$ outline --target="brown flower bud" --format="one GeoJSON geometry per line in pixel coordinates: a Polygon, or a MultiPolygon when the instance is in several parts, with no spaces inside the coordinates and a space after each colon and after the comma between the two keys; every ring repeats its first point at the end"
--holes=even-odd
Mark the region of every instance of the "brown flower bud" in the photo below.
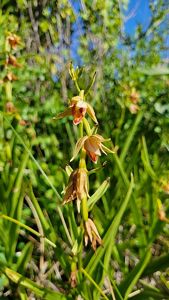
{"type": "Polygon", "coordinates": [[[5,76],[3,81],[5,82],[8,81],[16,81],[17,79],[17,78],[12,72],[8,72],[6,76],[5,76]]]}
{"type": "Polygon", "coordinates": [[[8,101],[5,106],[6,112],[9,113],[15,113],[16,111],[16,107],[14,105],[11,101],[8,101]]]}
{"type": "Polygon", "coordinates": [[[6,61],[6,65],[11,65],[15,67],[19,67],[18,68],[22,66],[20,63],[19,64],[15,56],[11,55],[9,55],[6,61]]]}
{"type": "Polygon", "coordinates": [[[10,46],[11,46],[12,49],[16,50],[18,45],[22,44],[21,43],[21,38],[15,34],[13,34],[11,33],[7,38],[8,41],[10,46]]]}
{"type": "Polygon", "coordinates": [[[93,221],[89,218],[85,223],[85,246],[89,245],[88,244],[89,239],[90,240],[92,247],[95,252],[97,245],[97,244],[100,245],[102,244],[102,241],[97,229],[93,221]]]}
{"type": "Polygon", "coordinates": [[[66,188],[66,190],[63,201],[63,204],[67,203],[76,199],[81,201],[83,197],[88,196],[88,180],[87,173],[86,169],[80,168],[75,170],[74,170],[70,176],[69,180],[68,185],[66,188]]]}

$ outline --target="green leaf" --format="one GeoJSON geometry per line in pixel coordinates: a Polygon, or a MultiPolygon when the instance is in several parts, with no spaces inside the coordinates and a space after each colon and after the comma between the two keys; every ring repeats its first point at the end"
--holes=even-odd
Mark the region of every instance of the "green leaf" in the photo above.
{"type": "Polygon", "coordinates": [[[32,254],[33,248],[33,244],[30,242],[28,242],[23,249],[21,254],[18,259],[16,266],[16,270],[21,273],[23,274],[26,269],[27,265],[30,260],[32,254]]]}
{"type": "Polygon", "coordinates": [[[119,289],[122,294],[123,296],[124,294],[124,300],[127,300],[129,295],[131,292],[133,288],[141,276],[144,270],[151,258],[151,252],[149,248],[147,250],[146,248],[146,253],[140,261],[135,267],[129,274],[121,284],[120,283],[119,289]]]}
{"type": "Polygon", "coordinates": [[[133,190],[134,184],[133,179],[133,175],[131,178],[131,183],[130,183],[128,191],[125,198],[122,202],[120,208],[108,229],[103,239],[103,247],[101,246],[99,247],[91,258],[87,266],[86,267],[86,273],[87,271],[90,275],[94,271],[98,264],[101,258],[106,251],[108,246],[111,244],[113,248],[113,246],[118,229],[121,222],[122,217],[125,211],[128,204],[133,190]]]}
{"type": "Polygon", "coordinates": [[[165,65],[159,65],[155,67],[154,67],[147,69],[149,68],[142,69],[144,68],[138,68],[138,72],[142,73],[146,75],[152,76],[163,75],[168,75],[169,73],[169,68],[165,65]]]}
{"type": "Polygon", "coordinates": [[[93,207],[100,198],[105,194],[107,190],[110,185],[110,178],[107,178],[99,187],[95,193],[88,199],[88,204],[89,210],[92,210],[93,207]]]}
{"type": "Polygon", "coordinates": [[[24,287],[31,290],[34,294],[40,297],[44,300],[66,300],[70,299],[71,300],[71,298],[62,294],[51,290],[46,288],[42,287],[35,283],[31,280],[23,276],[19,273],[16,272],[11,269],[6,267],[0,266],[0,268],[1,272],[5,274],[11,281],[17,284],[22,287],[24,287]]]}

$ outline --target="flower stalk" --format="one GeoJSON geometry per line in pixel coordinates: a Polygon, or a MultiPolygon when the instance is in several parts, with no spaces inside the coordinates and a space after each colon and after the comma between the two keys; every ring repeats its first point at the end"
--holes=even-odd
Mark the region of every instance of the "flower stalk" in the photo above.
{"type": "MultiPolygon", "coordinates": [[[[85,247],[90,243],[94,251],[96,250],[97,246],[102,245],[102,239],[93,221],[89,215],[89,209],[92,210],[91,205],[89,205],[89,173],[87,169],[87,157],[89,157],[92,162],[96,163],[102,154],[114,153],[114,149],[110,149],[103,144],[109,141],[109,139],[105,139],[100,135],[96,133],[98,122],[94,110],[87,100],[88,91],[86,95],[83,89],[81,90],[77,82],[78,79],[79,69],[75,70],[71,63],[69,72],[77,88],[79,95],[72,97],[66,110],[55,117],[56,120],[69,116],[73,116],[73,124],[79,127],[79,137],[80,137],[75,146],[73,156],[71,162],[80,154],[78,168],[71,170],[69,180],[63,198],[63,205],[70,204],[68,203],[75,200],[77,204],[77,211],[81,218],[79,230],[77,230],[77,236],[72,251],[72,255],[70,283],[71,287],[75,287],[77,283],[77,261],[80,269],[82,266],[82,260],[80,256],[82,256],[82,234],[85,247]],[[92,129],[87,118],[87,115],[95,124],[92,129]]],[[[93,205],[104,193],[107,189],[109,185],[109,181],[106,181],[98,190],[98,195],[94,197],[93,205]]],[[[92,82],[90,86],[94,85],[92,80],[92,82]]],[[[99,168],[95,169],[99,171],[99,168]]],[[[79,222],[79,217],[77,223],[79,222]]]]}

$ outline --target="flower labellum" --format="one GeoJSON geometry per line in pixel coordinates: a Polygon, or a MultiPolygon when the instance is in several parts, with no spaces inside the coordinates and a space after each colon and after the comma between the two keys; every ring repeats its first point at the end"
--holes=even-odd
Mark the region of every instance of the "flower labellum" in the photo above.
{"type": "Polygon", "coordinates": [[[88,244],[89,239],[92,245],[93,250],[96,251],[97,244],[100,245],[102,244],[102,241],[97,229],[93,221],[89,218],[85,223],[85,246],[89,245],[88,244]]]}
{"type": "Polygon", "coordinates": [[[74,125],[78,125],[82,120],[86,113],[87,109],[87,103],[85,101],[81,100],[80,96],[78,96],[73,98],[72,98],[70,106],[71,108],[71,112],[73,116],[74,117],[73,122],[74,125]]]}

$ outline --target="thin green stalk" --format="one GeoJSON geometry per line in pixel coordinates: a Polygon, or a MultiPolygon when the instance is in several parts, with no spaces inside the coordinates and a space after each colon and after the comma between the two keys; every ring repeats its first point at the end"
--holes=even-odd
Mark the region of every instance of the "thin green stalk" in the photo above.
{"type": "Polygon", "coordinates": [[[3,273],[13,282],[21,287],[23,287],[27,289],[29,289],[36,295],[40,297],[42,298],[40,299],[53,300],[66,300],[71,299],[71,300],[73,299],[60,293],[41,286],[40,286],[31,280],[25,277],[19,273],[14,271],[11,269],[0,265],[0,269],[2,273],[3,273]]]}
{"type": "Polygon", "coordinates": [[[86,269],[81,268],[80,270],[88,279],[96,288],[103,297],[104,299],[109,300],[109,298],[105,295],[101,289],[93,279],[85,270],[86,269]]]}
{"type": "Polygon", "coordinates": [[[56,234],[53,228],[48,222],[42,211],[42,210],[35,196],[31,185],[29,188],[28,195],[29,195],[32,202],[35,208],[42,225],[45,232],[48,233],[49,237],[55,242],[57,237],[56,238],[56,234]]]}
{"type": "MultiPolygon", "coordinates": [[[[26,145],[23,140],[16,131],[10,123],[6,117],[5,119],[8,123],[14,133],[20,141],[23,146],[28,153],[31,158],[46,180],[47,182],[54,192],[57,198],[60,202],[62,202],[62,198],[61,197],[52,183],[37,161],[34,157],[29,149],[26,145]]],[[[73,243],[65,221],[63,215],[62,211],[61,211],[60,207],[56,206],[58,207],[56,208],[60,217],[62,223],[66,234],[69,242],[72,246],[73,243]]]]}
{"type": "Polygon", "coordinates": [[[123,215],[131,197],[131,196],[133,189],[134,186],[133,177],[131,177],[131,182],[127,193],[125,198],[122,203],[117,214],[116,215],[107,231],[103,239],[103,247],[99,247],[96,251],[95,253],[90,260],[85,270],[91,274],[92,274],[102,257],[106,250],[109,244],[111,244],[113,247],[115,237],[121,221],[123,215]]]}
{"type": "Polygon", "coordinates": [[[13,218],[3,214],[0,214],[0,218],[8,220],[11,222],[12,222],[27,230],[33,234],[40,238],[44,238],[44,240],[49,244],[55,248],[57,246],[54,243],[45,237],[42,236],[41,234],[30,227],[13,218]]]}
{"type": "Polygon", "coordinates": [[[13,193],[11,199],[10,215],[12,218],[14,215],[15,211],[18,201],[18,200],[20,193],[22,182],[23,177],[25,168],[26,167],[29,156],[29,154],[25,151],[22,156],[21,162],[17,175],[14,186],[13,191],[13,193]]]}
{"type": "Polygon", "coordinates": [[[83,118],[83,124],[85,129],[88,136],[90,136],[92,133],[89,123],[86,118],[83,118]]]}
{"type": "Polygon", "coordinates": [[[153,178],[151,179],[155,179],[153,180],[157,179],[156,176],[156,175],[150,163],[148,151],[145,137],[143,135],[142,138],[142,147],[143,145],[142,158],[143,162],[148,174],[153,178]]]}
{"type": "Polygon", "coordinates": [[[123,146],[122,153],[121,151],[120,159],[121,163],[123,162],[128,151],[133,139],[134,139],[134,136],[137,130],[138,126],[142,119],[143,115],[143,111],[140,111],[137,115],[137,116],[131,129],[128,134],[127,138],[123,146]]]}
{"type": "Polygon", "coordinates": [[[75,84],[76,87],[78,92],[80,92],[81,91],[79,86],[77,80],[74,80],[75,84]]]}

